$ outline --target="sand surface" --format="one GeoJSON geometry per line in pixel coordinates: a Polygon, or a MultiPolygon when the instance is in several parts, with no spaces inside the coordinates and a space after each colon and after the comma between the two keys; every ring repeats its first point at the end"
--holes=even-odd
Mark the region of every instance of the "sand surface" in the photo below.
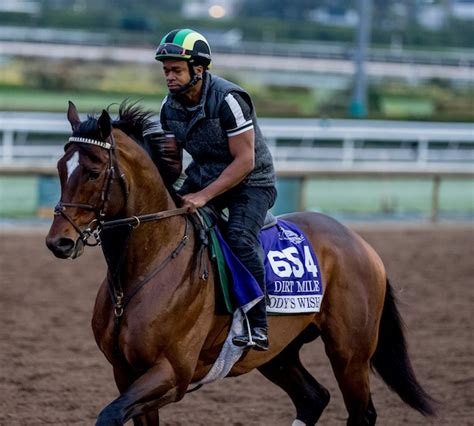
{"type": "MultiPolygon", "coordinates": [[[[3,230],[0,234],[0,425],[92,425],[100,409],[117,396],[110,366],[95,345],[90,326],[90,320],[96,291],[105,271],[100,249],[87,249],[83,257],[74,261],[59,261],[45,248],[43,232],[3,230]]],[[[400,299],[400,308],[408,329],[407,336],[411,358],[420,381],[441,404],[439,417],[435,420],[428,420],[409,408],[376,377],[372,375],[372,392],[379,425],[474,425],[473,397],[474,367],[472,322],[474,274],[474,229],[468,226],[374,227],[364,226],[358,230],[375,248],[384,260],[392,283],[400,299]]],[[[161,424],[166,425],[267,425],[276,426],[290,425],[296,413],[287,395],[256,372],[210,384],[161,410],[161,424]]],[[[321,425],[345,425],[346,411],[320,339],[302,348],[302,358],[309,371],[331,392],[332,400],[320,420],[321,425]]]]}

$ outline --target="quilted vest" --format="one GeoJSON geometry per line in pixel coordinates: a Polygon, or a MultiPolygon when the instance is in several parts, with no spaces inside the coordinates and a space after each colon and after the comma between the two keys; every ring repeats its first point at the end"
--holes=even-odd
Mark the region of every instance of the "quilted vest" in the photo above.
{"type": "Polygon", "coordinates": [[[169,94],[162,107],[160,119],[164,128],[168,128],[175,136],[178,142],[192,157],[192,161],[185,171],[187,178],[192,185],[202,189],[214,181],[233,160],[229,147],[226,131],[222,128],[219,115],[220,108],[227,94],[231,92],[238,92],[240,96],[248,102],[252,109],[252,118],[255,136],[255,167],[242,183],[249,186],[273,186],[275,182],[275,174],[272,157],[257,123],[255,110],[248,94],[240,87],[226,80],[206,72],[204,76],[200,104],[188,111],[173,94],[169,94]]]}

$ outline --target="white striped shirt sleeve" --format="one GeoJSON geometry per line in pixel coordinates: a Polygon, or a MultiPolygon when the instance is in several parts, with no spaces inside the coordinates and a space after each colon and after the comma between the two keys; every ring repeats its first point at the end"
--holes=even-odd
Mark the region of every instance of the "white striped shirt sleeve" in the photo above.
{"type": "Polygon", "coordinates": [[[223,118],[224,127],[229,137],[238,135],[253,128],[253,124],[251,116],[251,107],[236,93],[229,93],[225,98],[223,110],[224,117],[223,118]]]}

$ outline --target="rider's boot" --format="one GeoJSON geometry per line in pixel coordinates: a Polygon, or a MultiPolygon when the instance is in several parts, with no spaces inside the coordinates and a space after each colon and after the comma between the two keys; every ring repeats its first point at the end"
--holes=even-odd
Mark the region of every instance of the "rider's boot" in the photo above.
{"type": "Polygon", "coordinates": [[[268,330],[266,312],[265,299],[262,299],[251,309],[247,312],[247,316],[250,326],[250,335],[249,335],[247,326],[246,329],[247,330],[244,334],[233,337],[232,341],[234,345],[244,347],[261,351],[265,351],[269,349],[268,330]]]}

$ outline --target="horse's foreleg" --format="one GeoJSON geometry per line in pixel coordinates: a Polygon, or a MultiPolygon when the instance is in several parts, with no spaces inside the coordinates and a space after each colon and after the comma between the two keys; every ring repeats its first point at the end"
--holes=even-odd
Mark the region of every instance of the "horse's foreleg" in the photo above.
{"type": "Polygon", "coordinates": [[[119,397],[113,401],[102,410],[96,422],[96,426],[103,426],[122,425],[131,418],[136,418],[152,412],[156,412],[161,407],[171,402],[177,401],[183,397],[186,390],[187,384],[178,383],[177,375],[173,367],[167,359],[162,359],[159,363],[149,370],[130,385],[128,389],[119,397]]]}
{"type": "MultiPolygon", "coordinates": [[[[125,364],[118,364],[114,366],[114,376],[116,384],[121,394],[127,391],[130,385],[138,378],[136,374],[130,369],[128,364],[124,363],[125,364]]],[[[133,418],[133,422],[134,426],[159,426],[159,414],[158,410],[153,410],[145,414],[137,416],[133,418]]]]}

